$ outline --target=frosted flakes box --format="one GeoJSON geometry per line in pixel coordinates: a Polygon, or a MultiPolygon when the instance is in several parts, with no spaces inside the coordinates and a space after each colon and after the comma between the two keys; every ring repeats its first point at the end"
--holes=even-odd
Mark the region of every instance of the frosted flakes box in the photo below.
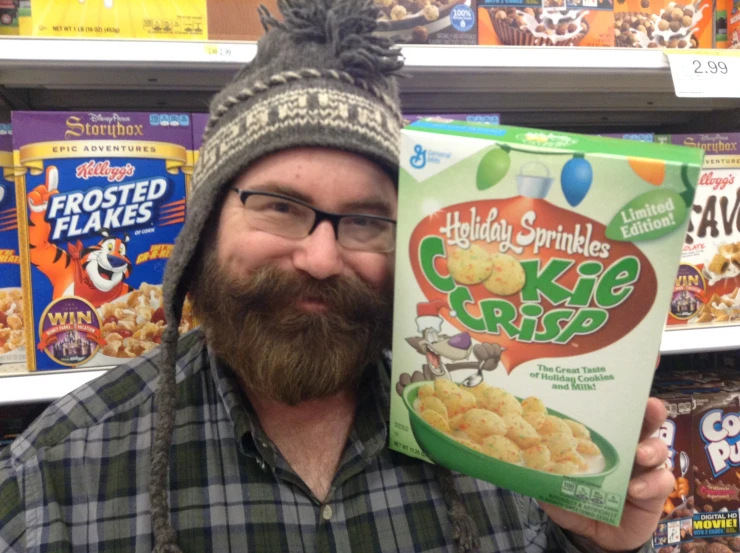
{"type": "Polygon", "coordinates": [[[698,149],[463,122],[448,124],[422,120],[402,130],[396,264],[390,448],[608,523],[619,524],[679,259],[703,155],[698,149]]]}
{"type": "Polygon", "coordinates": [[[208,40],[207,8],[205,0],[31,0],[30,31],[33,36],[46,37],[87,38],[135,38],[139,39],[208,40]]]}
{"type": "Polygon", "coordinates": [[[705,151],[704,165],[701,174],[693,207],[690,213],[690,222],[677,275],[667,323],[672,326],[702,324],[707,325],[737,323],[740,319],[740,134],[713,133],[709,134],[672,135],[673,143],[693,147],[705,151]]]}
{"type": "Polygon", "coordinates": [[[16,171],[12,143],[12,128],[10,124],[0,124],[0,364],[25,363],[26,359],[24,332],[25,319],[21,283],[16,195],[14,183],[16,171]]]}
{"type": "MultiPolygon", "coordinates": [[[[20,209],[22,271],[27,290],[24,310],[30,319],[26,327],[30,371],[117,365],[158,346],[165,326],[161,286],[166,262],[185,219],[189,151],[193,148],[190,115],[80,112],[13,112],[14,146],[18,167],[16,183],[20,209]]],[[[179,330],[189,330],[193,318],[188,304],[179,330]]]]}

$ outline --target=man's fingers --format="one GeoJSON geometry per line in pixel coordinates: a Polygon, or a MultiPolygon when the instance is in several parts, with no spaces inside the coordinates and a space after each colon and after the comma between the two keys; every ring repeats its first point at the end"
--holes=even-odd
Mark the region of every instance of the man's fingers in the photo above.
{"type": "Polygon", "coordinates": [[[657,469],[642,474],[632,479],[629,485],[628,492],[629,496],[633,499],[642,501],[656,499],[663,501],[673,490],[675,485],[675,479],[672,473],[666,469],[657,469]]]}
{"type": "Polygon", "coordinates": [[[640,441],[650,437],[657,431],[666,419],[667,415],[667,412],[662,401],[656,398],[650,398],[647,405],[641,433],[640,437],[640,441]]]}
{"type": "Polygon", "coordinates": [[[635,460],[637,466],[645,468],[654,468],[663,465],[668,457],[669,453],[667,446],[660,438],[648,438],[639,443],[637,448],[635,460]]]}

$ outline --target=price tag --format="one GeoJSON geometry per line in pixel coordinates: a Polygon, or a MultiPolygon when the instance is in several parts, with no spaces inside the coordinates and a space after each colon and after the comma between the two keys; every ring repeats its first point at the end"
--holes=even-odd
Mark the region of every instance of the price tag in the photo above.
{"type": "Polygon", "coordinates": [[[733,98],[740,98],[740,50],[665,50],[671,70],[676,96],[681,97],[733,98]]]}
{"type": "Polygon", "coordinates": [[[231,60],[233,56],[233,51],[230,46],[214,44],[205,44],[204,47],[205,53],[209,58],[223,60],[231,60]]]}

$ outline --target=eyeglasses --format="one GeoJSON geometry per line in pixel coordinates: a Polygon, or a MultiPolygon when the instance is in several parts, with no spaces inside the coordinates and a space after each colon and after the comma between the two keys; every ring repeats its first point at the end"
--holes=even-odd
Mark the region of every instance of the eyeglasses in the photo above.
{"type": "Polygon", "coordinates": [[[279,194],[259,191],[247,191],[231,188],[238,194],[244,206],[248,224],[255,229],[288,238],[301,239],[310,235],[320,223],[326,220],[332,224],[337,241],[344,249],[380,253],[386,253],[395,250],[396,221],[382,216],[357,214],[336,214],[320,210],[302,201],[279,194]]]}

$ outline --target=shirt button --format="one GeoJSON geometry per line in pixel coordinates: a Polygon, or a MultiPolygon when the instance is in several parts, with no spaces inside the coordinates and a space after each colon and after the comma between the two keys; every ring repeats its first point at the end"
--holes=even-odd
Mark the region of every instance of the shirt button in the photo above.
{"type": "Polygon", "coordinates": [[[322,518],[327,521],[331,519],[333,512],[331,506],[327,504],[322,510],[322,518]]]}

